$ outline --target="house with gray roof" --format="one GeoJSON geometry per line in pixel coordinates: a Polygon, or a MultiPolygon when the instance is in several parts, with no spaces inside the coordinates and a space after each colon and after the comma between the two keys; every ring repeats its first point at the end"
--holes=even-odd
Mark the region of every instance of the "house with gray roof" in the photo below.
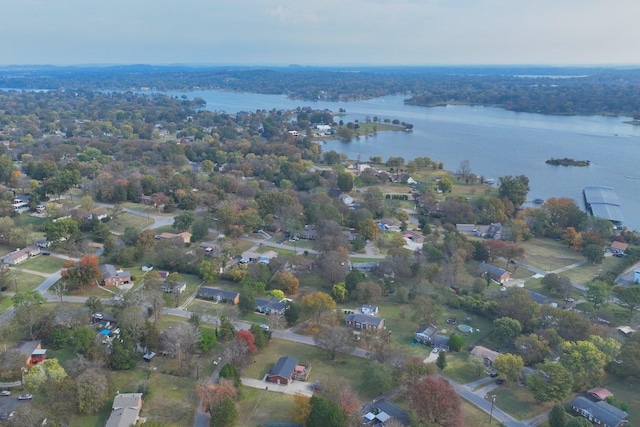
{"type": "Polygon", "coordinates": [[[131,273],[127,271],[117,270],[114,265],[108,264],[103,264],[99,266],[99,268],[102,274],[102,278],[101,285],[106,286],[114,285],[117,286],[131,283],[131,273]]]}
{"type": "Polygon", "coordinates": [[[137,424],[142,404],[142,393],[120,393],[118,392],[114,399],[112,406],[112,411],[104,427],[126,427],[133,426],[137,424]]]}
{"type": "Polygon", "coordinates": [[[374,316],[356,313],[346,315],[346,325],[356,329],[367,330],[379,330],[383,329],[384,325],[384,319],[374,316]]]}
{"type": "Polygon", "coordinates": [[[483,262],[480,267],[483,275],[489,274],[492,280],[502,285],[503,285],[509,281],[511,277],[511,273],[501,268],[483,262]]]}
{"type": "Polygon", "coordinates": [[[267,376],[266,381],[274,383],[281,385],[287,385],[291,381],[296,367],[298,363],[297,359],[289,356],[282,356],[276,363],[272,369],[267,376]]]}
{"type": "Polygon", "coordinates": [[[239,292],[226,290],[210,287],[206,287],[202,286],[199,289],[197,294],[198,298],[212,300],[219,302],[229,303],[234,305],[239,303],[240,296],[239,292]]]}
{"type": "Polygon", "coordinates": [[[281,301],[274,297],[268,299],[264,298],[255,298],[256,310],[261,313],[268,314],[274,314],[283,315],[286,308],[286,302],[281,301]]]}
{"type": "Polygon", "coordinates": [[[574,398],[570,403],[573,411],[586,418],[593,423],[605,427],[621,427],[628,423],[628,413],[604,401],[594,401],[582,396],[574,398]]]}

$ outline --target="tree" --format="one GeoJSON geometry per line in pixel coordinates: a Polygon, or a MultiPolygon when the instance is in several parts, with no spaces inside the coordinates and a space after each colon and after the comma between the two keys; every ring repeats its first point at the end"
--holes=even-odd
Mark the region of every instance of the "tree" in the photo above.
{"type": "Polygon", "coordinates": [[[213,284],[217,278],[217,270],[216,266],[213,261],[207,260],[202,260],[199,265],[199,271],[202,278],[206,284],[213,284]]]}
{"type": "Polygon", "coordinates": [[[450,178],[444,177],[438,181],[437,188],[443,193],[450,193],[452,189],[453,185],[453,183],[450,178]]]}
{"type": "Polygon", "coordinates": [[[113,340],[112,345],[109,364],[112,369],[117,370],[126,370],[133,369],[136,365],[139,359],[139,355],[135,351],[134,345],[128,339],[118,340],[113,340]]]}
{"type": "Polygon", "coordinates": [[[81,289],[93,285],[99,284],[102,280],[102,273],[99,267],[100,263],[99,259],[97,256],[89,254],[84,254],[78,262],[69,261],[65,262],[61,275],[61,280],[75,285],[81,289]]]}
{"type": "Polygon", "coordinates": [[[211,411],[211,418],[210,427],[232,427],[236,425],[240,415],[235,402],[232,398],[225,397],[216,408],[211,411]]]}
{"type": "Polygon", "coordinates": [[[545,362],[539,365],[536,373],[531,375],[526,375],[526,386],[532,393],[537,402],[549,402],[547,401],[559,402],[563,401],[571,391],[573,384],[573,378],[570,372],[566,370],[562,364],[549,362],[545,362]]]}
{"type": "Polygon", "coordinates": [[[348,293],[347,289],[343,283],[339,283],[332,286],[332,296],[334,300],[338,303],[342,303],[347,300],[348,293]]]}
{"type": "Polygon", "coordinates": [[[324,314],[335,309],[336,305],[335,301],[328,294],[321,292],[315,292],[304,296],[300,299],[299,304],[300,311],[309,319],[312,324],[319,325],[324,314]]]}
{"type": "Polygon", "coordinates": [[[461,350],[463,345],[464,345],[464,339],[460,336],[454,333],[449,336],[448,346],[451,351],[453,351],[457,352],[461,350]]]}
{"type": "Polygon", "coordinates": [[[621,361],[621,363],[616,363],[612,365],[613,371],[620,376],[625,378],[630,377],[640,377],[640,336],[636,334],[628,338],[622,346],[618,357],[621,361]]]}
{"type": "Polygon", "coordinates": [[[291,411],[290,414],[291,419],[296,423],[303,425],[306,425],[307,421],[312,409],[309,397],[299,393],[295,393],[293,398],[294,400],[294,406],[291,411]]]}
{"type": "Polygon", "coordinates": [[[237,398],[238,394],[237,390],[232,381],[227,379],[221,379],[217,384],[209,381],[196,385],[196,392],[199,397],[203,409],[210,414],[213,418],[216,413],[216,410],[222,405],[224,401],[228,399],[233,401],[237,398]]]}
{"type": "Polygon", "coordinates": [[[613,291],[618,299],[618,304],[625,308],[629,310],[628,317],[628,321],[631,321],[636,310],[640,309],[640,286],[634,285],[630,286],[618,286],[614,287],[613,291]]]}
{"type": "Polygon", "coordinates": [[[24,382],[26,387],[30,390],[37,392],[42,390],[47,383],[53,383],[53,384],[62,382],[67,376],[65,369],[60,365],[57,359],[47,359],[31,367],[24,376],[24,382]]]}
{"type": "Polygon", "coordinates": [[[515,341],[515,352],[522,357],[526,365],[531,365],[543,362],[545,358],[551,354],[551,349],[547,340],[541,338],[537,335],[532,333],[532,334],[517,337],[515,341]]]}
{"type": "Polygon", "coordinates": [[[346,426],[346,415],[338,405],[325,397],[321,395],[313,395],[310,399],[311,410],[305,427],[324,427],[328,426],[337,427],[342,427],[346,426]]]}
{"type": "Polygon", "coordinates": [[[279,289],[289,295],[294,295],[297,293],[299,286],[299,281],[297,277],[290,272],[286,271],[278,271],[274,276],[272,280],[272,284],[274,288],[279,289]]]}
{"type": "Polygon", "coordinates": [[[337,180],[337,184],[338,188],[342,193],[346,193],[350,192],[353,188],[353,176],[351,173],[347,172],[343,172],[338,175],[337,180]]]}
{"type": "Polygon", "coordinates": [[[218,339],[222,341],[230,341],[235,337],[237,332],[233,324],[229,320],[225,314],[220,317],[220,324],[217,330],[218,332],[218,339]]]}
{"type": "Polygon", "coordinates": [[[241,330],[237,332],[236,341],[240,342],[245,344],[248,349],[251,353],[257,353],[258,349],[255,343],[255,337],[251,331],[245,329],[241,329],[241,330]]]}
{"type": "Polygon", "coordinates": [[[349,261],[347,253],[333,250],[321,254],[317,261],[317,264],[319,268],[319,274],[325,279],[329,281],[332,285],[338,282],[345,280],[348,270],[348,263],[349,261]]]}
{"type": "Polygon", "coordinates": [[[327,350],[330,360],[334,361],[338,352],[349,353],[354,349],[353,340],[353,332],[343,327],[339,327],[324,326],[316,336],[314,340],[316,345],[321,348],[327,350]]]}
{"type": "Polygon", "coordinates": [[[510,175],[499,178],[498,190],[500,198],[506,197],[508,199],[517,207],[523,204],[526,200],[526,198],[530,189],[528,176],[520,175],[515,177],[510,175]]]}
{"type": "Polygon", "coordinates": [[[522,371],[524,367],[524,361],[520,356],[509,353],[498,355],[492,365],[498,373],[501,379],[504,379],[511,382],[517,382],[522,376],[522,371]]]}
{"type": "Polygon", "coordinates": [[[284,314],[285,320],[286,320],[288,325],[293,325],[298,321],[299,315],[299,310],[297,304],[292,303],[291,302],[285,310],[284,314]]]}
{"type": "Polygon", "coordinates": [[[461,402],[459,397],[455,390],[448,381],[442,378],[425,377],[410,388],[409,394],[413,410],[420,421],[428,425],[447,427],[457,427],[462,426],[463,421],[461,407],[461,402]]]}
{"type": "Polygon", "coordinates": [[[89,369],[80,374],[75,380],[77,395],[78,412],[81,414],[93,414],[98,412],[104,405],[108,397],[108,384],[107,377],[100,371],[96,369],[89,369]]]}
{"type": "Polygon", "coordinates": [[[610,291],[609,286],[605,283],[597,280],[588,284],[587,287],[586,299],[593,305],[594,309],[597,309],[601,306],[606,305],[608,300],[610,291]]]}
{"type": "Polygon", "coordinates": [[[83,326],[79,326],[74,329],[71,342],[74,348],[77,353],[85,355],[90,348],[94,345],[95,331],[87,327],[83,326]]]}
{"type": "Polygon", "coordinates": [[[607,356],[599,350],[596,345],[588,341],[579,341],[575,342],[565,342],[563,345],[564,356],[560,359],[560,363],[573,375],[574,383],[574,388],[579,390],[589,388],[595,386],[601,380],[604,375],[604,368],[607,362],[607,356]]]}
{"type": "Polygon", "coordinates": [[[436,365],[441,371],[445,369],[447,365],[446,354],[445,350],[441,350],[438,355],[438,357],[436,361],[436,365]]]}
{"type": "Polygon", "coordinates": [[[585,246],[582,252],[585,257],[590,264],[597,264],[601,263],[604,258],[604,249],[601,245],[593,244],[585,246]]]}
{"type": "Polygon", "coordinates": [[[35,340],[39,335],[45,319],[48,312],[41,305],[47,301],[38,291],[35,290],[24,293],[18,293],[14,295],[12,299],[15,310],[14,318],[18,325],[25,326],[28,328],[28,334],[31,340],[35,340]]]}
{"type": "Polygon", "coordinates": [[[25,367],[28,357],[15,347],[11,349],[7,350],[0,356],[0,366],[3,372],[7,374],[9,378],[23,381],[23,368],[25,367]]]}
{"type": "Polygon", "coordinates": [[[362,282],[357,285],[355,290],[351,294],[352,298],[357,302],[361,304],[374,304],[381,299],[384,294],[384,290],[382,288],[378,283],[372,282],[362,282]]]}
{"type": "Polygon", "coordinates": [[[192,224],[195,220],[195,216],[193,212],[186,211],[174,217],[174,221],[173,226],[177,231],[182,232],[187,231],[192,224]]]}
{"type": "Polygon", "coordinates": [[[509,343],[513,341],[517,337],[521,334],[522,330],[522,326],[518,320],[507,317],[502,317],[497,319],[493,321],[494,327],[493,334],[499,339],[500,339],[505,343],[509,343]]]}
{"type": "Polygon", "coordinates": [[[560,403],[554,405],[549,414],[548,423],[550,427],[565,427],[567,417],[565,407],[560,403]]]}

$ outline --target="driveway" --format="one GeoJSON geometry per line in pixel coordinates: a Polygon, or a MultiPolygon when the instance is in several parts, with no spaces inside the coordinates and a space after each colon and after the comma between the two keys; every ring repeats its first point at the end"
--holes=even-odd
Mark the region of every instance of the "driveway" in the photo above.
{"type": "Polygon", "coordinates": [[[308,382],[296,381],[292,381],[287,385],[280,385],[250,378],[241,378],[242,385],[249,387],[266,390],[267,391],[277,392],[291,395],[300,394],[311,397],[313,393],[308,382]]]}

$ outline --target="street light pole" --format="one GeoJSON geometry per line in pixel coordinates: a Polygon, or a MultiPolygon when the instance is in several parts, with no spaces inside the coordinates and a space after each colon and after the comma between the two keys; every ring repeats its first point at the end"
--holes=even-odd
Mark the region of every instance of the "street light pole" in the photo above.
{"type": "Polygon", "coordinates": [[[491,424],[492,419],[492,415],[494,407],[496,400],[496,395],[492,395],[491,398],[492,399],[491,404],[490,415],[489,424],[491,424]]]}

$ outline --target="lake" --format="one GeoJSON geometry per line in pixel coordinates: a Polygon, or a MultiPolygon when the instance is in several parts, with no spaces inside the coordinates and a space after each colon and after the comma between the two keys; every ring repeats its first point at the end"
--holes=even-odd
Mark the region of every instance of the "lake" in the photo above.
{"type": "Polygon", "coordinates": [[[434,160],[444,162],[445,169],[455,172],[462,160],[469,160],[473,173],[496,179],[501,176],[523,174],[529,177],[531,190],[528,199],[558,197],[571,197],[583,208],[582,188],[587,185],[613,186],[620,199],[626,227],[640,231],[640,171],[637,164],[640,159],[640,127],[623,123],[628,117],[574,116],[554,116],[513,112],[497,108],[472,106],[421,107],[404,105],[402,95],[352,102],[313,102],[288,99],[284,96],[212,91],[169,94],[174,95],[200,96],[207,101],[207,110],[233,112],[263,109],[293,109],[301,105],[319,109],[327,108],[335,112],[340,108],[347,109],[347,115],[339,118],[345,121],[365,120],[366,116],[401,120],[414,125],[414,132],[381,132],[373,136],[348,142],[328,141],[323,146],[324,150],[334,150],[345,153],[349,158],[366,160],[373,156],[402,157],[407,161],[420,156],[427,156],[434,160]],[[589,167],[567,167],[546,165],[545,160],[553,157],[592,161],[589,167]]]}

